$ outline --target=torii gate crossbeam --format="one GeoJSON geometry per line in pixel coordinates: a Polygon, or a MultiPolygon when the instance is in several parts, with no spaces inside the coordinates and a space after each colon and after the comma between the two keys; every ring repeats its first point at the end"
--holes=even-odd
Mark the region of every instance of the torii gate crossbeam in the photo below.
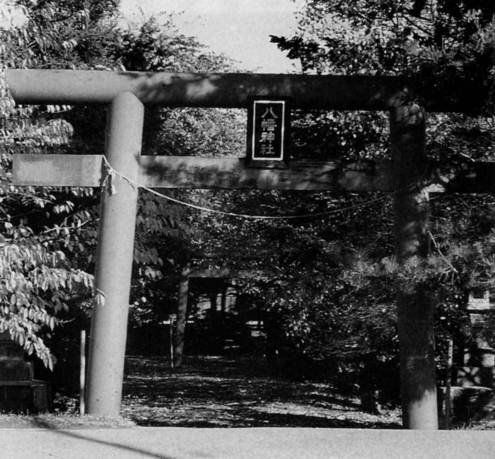
{"type": "MultiPolygon", "coordinates": [[[[425,111],[472,111],[478,106],[479,96],[477,89],[465,86],[455,94],[436,92],[433,99],[420,94],[412,81],[394,77],[233,74],[186,74],[53,70],[6,70],[7,83],[16,102],[24,104],[111,104],[105,158],[119,174],[154,187],[317,189],[364,191],[369,190],[394,190],[398,258],[402,261],[413,255],[424,255],[426,226],[426,195],[416,185],[423,179],[425,151],[425,111]],[[390,114],[393,161],[370,175],[368,171],[359,170],[342,173],[330,165],[310,165],[309,169],[296,164],[282,171],[249,171],[240,160],[140,157],[144,104],[166,105],[172,107],[246,107],[252,96],[289,97],[292,108],[315,108],[341,110],[388,110],[390,114]],[[419,95],[423,108],[411,102],[414,96],[419,95]]],[[[97,290],[104,301],[96,303],[92,324],[88,386],[88,412],[97,415],[117,415],[120,408],[137,195],[137,190],[119,176],[112,178],[116,193],[107,192],[103,195],[95,282],[97,290]]],[[[401,346],[401,382],[405,427],[417,429],[437,429],[437,416],[432,307],[428,299],[403,295],[398,301],[399,335],[401,346]]],[[[55,185],[98,186],[109,177],[102,172],[102,156],[86,157],[49,155],[36,158],[31,155],[24,155],[14,159],[15,183],[21,185],[55,185]],[[40,169],[47,173],[40,176],[40,169]]],[[[486,177],[486,168],[479,174],[486,177]]]]}

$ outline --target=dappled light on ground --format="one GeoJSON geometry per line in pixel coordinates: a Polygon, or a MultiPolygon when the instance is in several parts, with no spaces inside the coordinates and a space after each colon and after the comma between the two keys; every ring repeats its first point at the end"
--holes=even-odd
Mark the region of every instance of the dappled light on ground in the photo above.
{"type": "Polygon", "coordinates": [[[218,357],[198,357],[186,359],[183,368],[172,370],[165,358],[151,358],[129,357],[127,361],[127,375],[125,380],[122,415],[143,426],[231,427],[345,427],[368,428],[400,428],[400,414],[396,411],[385,411],[380,415],[373,415],[362,412],[356,399],[341,396],[330,384],[293,381],[268,375],[270,371],[260,363],[244,359],[236,361],[218,357]]]}

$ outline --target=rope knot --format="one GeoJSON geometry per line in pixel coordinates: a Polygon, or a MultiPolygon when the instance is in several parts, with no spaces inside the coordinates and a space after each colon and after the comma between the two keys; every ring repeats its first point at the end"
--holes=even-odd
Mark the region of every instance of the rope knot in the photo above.
{"type": "Polygon", "coordinates": [[[114,182],[117,172],[111,165],[108,161],[108,159],[103,155],[104,177],[101,186],[102,191],[106,190],[110,195],[114,195],[117,193],[116,188],[114,182]]]}

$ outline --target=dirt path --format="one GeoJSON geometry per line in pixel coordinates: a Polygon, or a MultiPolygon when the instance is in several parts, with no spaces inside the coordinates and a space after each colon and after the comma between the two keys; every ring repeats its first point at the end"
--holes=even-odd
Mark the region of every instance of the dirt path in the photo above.
{"type": "Polygon", "coordinates": [[[344,427],[367,428],[400,428],[400,415],[398,411],[386,411],[380,416],[363,413],[357,400],[340,396],[330,385],[322,383],[297,382],[266,376],[267,369],[246,360],[238,362],[217,357],[187,359],[182,369],[171,370],[165,358],[149,358],[129,357],[127,361],[127,374],[125,382],[122,415],[142,426],[225,427],[344,427]]]}

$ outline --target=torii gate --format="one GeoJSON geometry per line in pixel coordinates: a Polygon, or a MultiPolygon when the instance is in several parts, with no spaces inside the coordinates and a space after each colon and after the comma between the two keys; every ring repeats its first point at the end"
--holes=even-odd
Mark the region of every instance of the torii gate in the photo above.
{"type": "MultiPolygon", "coordinates": [[[[108,177],[107,161],[118,174],[112,178],[115,192],[103,192],[95,280],[97,291],[104,295],[104,304],[97,302],[92,320],[87,401],[88,413],[98,415],[118,415],[120,408],[138,189],[130,181],[149,187],[164,188],[277,189],[350,191],[354,192],[381,191],[394,192],[397,256],[401,262],[412,255],[426,255],[427,193],[424,189],[425,129],[425,111],[471,111],[477,108],[480,94],[471,87],[459,87],[455,95],[436,91],[434,98],[426,96],[421,107],[413,102],[414,83],[397,77],[280,75],[264,74],[198,74],[47,70],[6,70],[7,83],[16,102],[24,104],[111,104],[105,159],[100,155],[14,155],[14,181],[15,185],[99,187],[108,177]],[[366,167],[355,165],[340,171],[336,164],[328,162],[315,164],[296,162],[285,168],[268,170],[246,168],[244,160],[140,155],[145,103],[173,107],[204,107],[247,108],[249,99],[256,96],[290,99],[292,108],[315,108],[331,110],[385,110],[390,112],[392,161],[366,167]]],[[[413,429],[438,429],[434,353],[433,306],[426,298],[403,295],[398,300],[398,327],[400,343],[401,382],[404,426],[413,429]]],[[[494,191],[493,164],[475,165],[464,169],[462,177],[443,178],[439,186],[445,191],[494,191]]]]}

